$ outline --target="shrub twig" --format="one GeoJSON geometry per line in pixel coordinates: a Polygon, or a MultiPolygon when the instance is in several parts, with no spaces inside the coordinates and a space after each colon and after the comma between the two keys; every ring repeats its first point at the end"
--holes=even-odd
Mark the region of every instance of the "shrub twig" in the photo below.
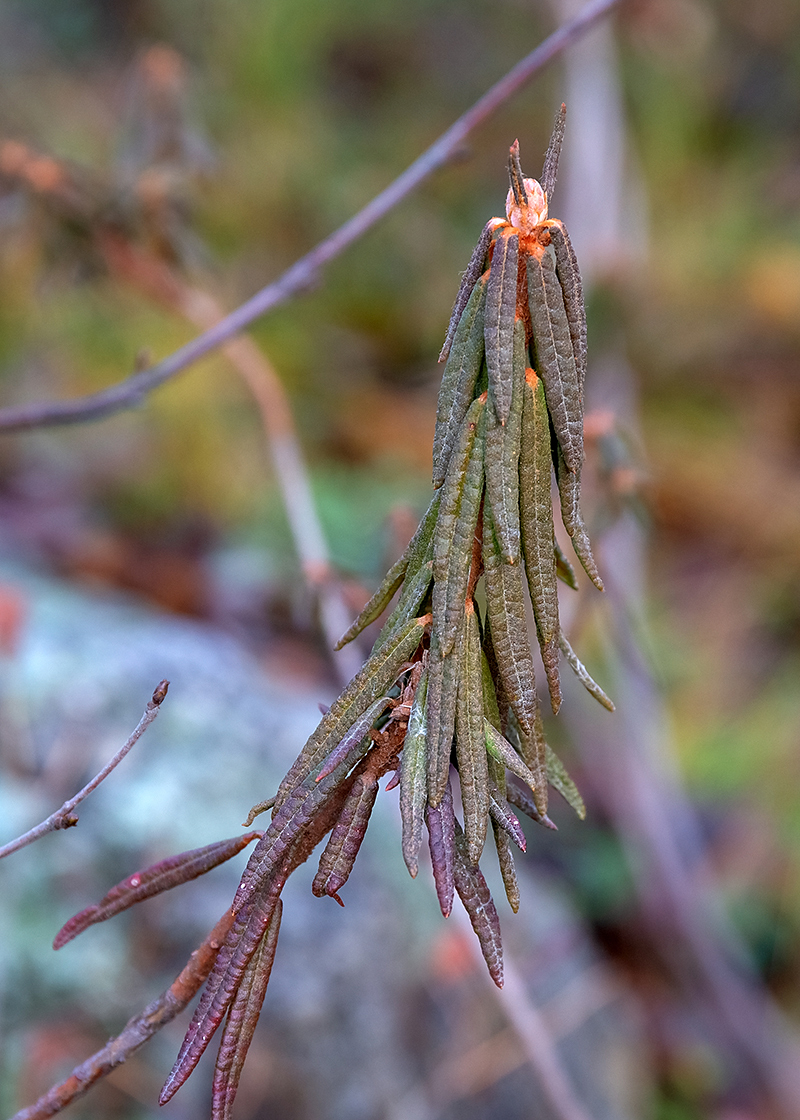
{"type": "Polygon", "coordinates": [[[172,984],[149,1004],[144,1010],[130,1019],[122,1031],[94,1054],[74,1069],[64,1081],[52,1087],[32,1105],[17,1112],[10,1120],[43,1120],[56,1114],[73,1101],[82,1096],[96,1083],[123,1063],[165,1025],[182,1012],[206,980],[233,921],[232,911],[228,910],[219,920],[203,942],[191,955],[186,965],[172,984]]]}
{"type": "Polygon", "coordinates": [[[74,813],[75,808],[91,793],[95,790],[126,756],[157,716],[161,705],[167,694],[170,681],[162,680],[157,687],[148,703],[138,724],[125,743],[97,774],[80,791],[42,822],[0,848],[0,859],[5,857],[32,843],[48,833],[75,826],[78,822],[78,817],[74,813]]]}
{"type": "MultiPolygon", "coordinates": [[[[506,954],[504,965],[504,986],[501,992],[493,983],[488,985],[497,1001],[498,1006],[507,1019],[527,1062],[535,1073],[542,1096],[546,1099],[556,1120],[592,1120],[583,1103],[578,1098],[569,1073],[560,1056],[556,1040],[549,1030],[543,1014],[532,1000],[515,962],[506,954]]],[[[456,910],[458,925],[464,930],[464,945],[473,956],[479,973],[485,976],[480,949],[473,937],[465,915],[456,910]]]]}
{"type": "Polygon", "coordinates": [[[577,40],[618,4],[621,0],[591,0],[576,17],[566,22],[510,70],[386,188],[343,225],[294,264],[278,278],[211,327],[159,363],[101,391],[67,401],[36,403],[0,409],[0,432],[93,421],[140,405],[150,392],[164,384],[201,357],[235,337],[253,321],[316,283],[320,270],[362,236],[435,171],[447,163],[470,134],[538,72],[577,40]]]}

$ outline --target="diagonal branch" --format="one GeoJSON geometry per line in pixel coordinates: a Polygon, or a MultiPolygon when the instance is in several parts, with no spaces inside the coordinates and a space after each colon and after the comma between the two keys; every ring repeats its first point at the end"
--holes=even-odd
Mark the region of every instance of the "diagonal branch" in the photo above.
{"type": "Polygon", "coordinates": [[[192,954],[186,965],[170,987],[155,999],[140,1013],[130,1019],[120,1034],[114,1037],[103,1047],[80,1065],[61,1083],[53,1087],[34,1104],[17,1112],[11,1120],[43,1120],[56,1114],[73,1101],[82,1096],[97,1082],[123,1063],[158,1031],[184,1009],[208,977],[233,920],[232,912],[228,909],[203,942],[192,954]]]}
{"type": "MultiPolygon", "coordinates": [[[[246,383],[257,404],[284,502],[284,506],[305,579],[318,605],[320,624],[326,640],[341,685],[345,684],[359,671],[363,660],[356,647],[349,647],[336,651],[336,644],[352,620],[330,561],[328,546],[315,504],[308,472],[285,389],[267,356],[249,334],[242,334],[222,344],[222,351],[246,383]]],[[[181,309],[185,317],[201,328],[207,328],[223,318],[223,311],[210,293],[186,286],[182,291],[181,309]]]]}
{"type": "MultiPolygon", "coordinates": [[[[559,1120],[593,1120],[577,1095],[557,1047],[557,1040],[552,1037],[542,1013],[530,998],[523,977],[506,950],[504,964],[504,984],[502,990],[490,983],[489,987],[508,1020],[528,1063],[536,1076],[541,1096],[549,1106],[548,1113],[559,1120]]],[[[465,915],[460,909],[456,911],[456,922],[463,928],[465,944],[469,946],[481,975],[487,978],[478,944],[473,936],[465,915]]]]}
{"type": "Polygon", "coordinates": [[[294,264],[287,271],[209,329],[159,363],[97,393],[68,401],[26,405],[0,410],[0,431],[17,431],[37,427],[62,425],[98,419],[139,405],[148,395],[201,357],[232,339],[254,320],[314,284],[322,267],[340,255],[434,172],[450,160],[467,136],[535,75],[617,5],[621,0],[591,0],[579,15],[564,24],[507,73],[398,177],[353,217],[294,264]]]}
{"type": "Polygon", "coordinates": [[[5,857],[26,846],[50,832],[71,827],[77,824],[78,820],[73,811],[110,774],[129,752],[157,716],[168,689],[169,682],[165,680],[160,682],[149,701],[139,722],[126,742],[89,783],[45,820],[22,835],[0,847],[0,859],[5,857]]]}
{"type": "MultiPolygon", "coordinates": [[[[256,402],[268,442],[292,535],[306,581],[318,603],[321,626],[329,649],[334,649],[339,638],[352,620],[331,566],[327,543],[315,506],[309,477],[286,392],[268,357],[248,334],[241,334],[221,344],[222,351],[243,379],[256,402]]],[[[224,311],[211,293],[186,283],[175,270],[151,253],[143,252],[117,231],[99,226],[93,232],[110,272],[125,279],[159,304],[169,307],[201,330],[210,330],[224,318],[224,311]]],[[[342,685],[348,682],[361,667],[362,660],[356,647],[348,647],[333,654],[333,664],[342,685]]]]}

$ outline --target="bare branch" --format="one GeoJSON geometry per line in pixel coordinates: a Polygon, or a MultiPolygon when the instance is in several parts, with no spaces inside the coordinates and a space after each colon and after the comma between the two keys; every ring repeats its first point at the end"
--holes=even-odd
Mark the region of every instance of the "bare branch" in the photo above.
{"type": "Polygon", "coordinates": [[[187,1005],[208,977],[233,920],[232,912],[228,909],[203,942],[192,954],[186,965],[170,987],[155,999],[140,1013],[129,1020],[122,1032],[75,1069],[65,1081],[53,1087],[34,1104],[17,1112],[11,1120],[43,1120],[56,1114],[73,1101],[82,1096],[96,1083],[124,1062],[159,1030],[179,1014],[187,1005]]]}
{"type": "MultiPolygon", "coordinates": [[[[339,637],[352,620],[332,566],[325,536],[316,509],[308,473],[287,394],[279,377],[268,357],[248,333],[222,342],[221,349],[247,386],[256,403],[266,435],[292,535],[306,582],[319,605],[320,623],[330,651],[334,650],[339,637]]],[[[176,270],[150,252],[140,249],[118,231],[95,223],[93,234],[110,272],[138,289],[159,305],[168,307],[202,330],[209,331],[225,318],[223,309],[212,293],[187,283],[176,270]]],[[[330,653],[340,684],[349,681],[360,669],[362,660],[356,647],[330,653]]]]}
{"type": "MultiPolygon", "coordinates": [[[[504,966],[504,985],[501,989],[492,984],[490,988],[502,1011],[506,1015],[529,1065],[535,1073],[541,1094],[558,1120],[593,1120],[582,1102],[578,1099],[558,1050],[556,1041],[552,1036],[542,1014],[530,998],[523,977],[506,951],[504,966]]],[[[465,932],[465,944],[469,946],[482,976],[486,976],[480,949],[473,937],[465,915],[456,911],[456,922],[465,932]]]]}
{"type": "MultiPolygon", "coordinates": [[[[292,535],[301,563],[303,574],[319,605],[320,623],[330,652],[334,649],[342,632],[349,626],[352,617],[345,603],[330,561],[328,547],[315,505],[309,477],[287,395],[282,383],[270,360],[249,334],[243,334],[222,344],[222,350],[247,385],[255,400],[266,434],[292,535]]],[[[194,287],[182,286],[176,278],[180,294],[180,310],[186,318],[197,326],[207,329],[223,319],[223,312],[213,295],[194,287]]],[[[355,647],[348,647],[330,653],[341,684],[348,682],[360,669],[363,659],[355,647]]]]}
{"type": "Polygon", "coordinates": [[[37,840],[50,832],[71,827],[79,822],[73,811],[93,790],[97,788],[125,757],[155,719],[166,696],[170,681],[162,680],[153,693],[138,724],[126,742],[89,783],[40,824],[0,848],[0,859],[5,857],[37,840]]]}
{"type": "Polygon", "coordinates": [[[591,1120],[591,1116],[577,1096],[554,1040],[542,1015],[529,996],[523,979],[507,953],[505,965],[505,984],[502,992],[497,991],[497,999],[517,1035],[520,1044],[538,1080],[543,1095],[559,1120],[591,1120]]]}
{"type": "Polygon", "coordinates": [[[564,24],[507,73],[421,155],[403,173],[353,217],[272,282],[223,319],[159,363],[97,393],[67,401],[26,405],[0,410],[0,432],[84,422],[97,419],[140,405],[147,395],[206,354],[232,339],[254,320],[316,283],[321,268],[348,248],[435,171],[447,163],[470,134],[535,75],[617,5],[621,0],[592,0],[578,16],[564,24]]]}

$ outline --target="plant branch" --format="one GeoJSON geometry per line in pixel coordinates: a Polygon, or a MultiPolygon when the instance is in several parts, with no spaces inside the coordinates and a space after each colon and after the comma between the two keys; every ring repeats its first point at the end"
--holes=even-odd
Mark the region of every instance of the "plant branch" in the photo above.
{"type": "Polygon", "coordinates": [[[138,405],[153,391],[201,357],[235,337],[254,320],[316,283],[320,269],[347,249],[435,171],[447,163],[470,134],[535,75],[617,5],[621,0],[591,0],[578,16],[566,22],[507,73],[421,155],[403,173],[353,217],[294,264],[284,274],[210,328],[159,363],[97,393],[68,401],[31,404],[0,410],[0,431],[13,431],[83,422],[98,419],[138,405]]]}
{"type": "MultiPolygon", "coordinates": [[[[518,1043],[537,1079],[541,1095],[548,1102],[553,1116],[559,1120],[593,1120],[576,1095],[554,1039],[541,1013],[531,999],[522,976],[506,950],[504,957],[504,981],[502,990],[491,983],[487,984],[517,1037],[518,1043]]],[[[455,911],[457,923],[463,928],[465,941],[475,959],[477,968],[482,976],[487,976],[479,948],[463,912],[459,908],[455,911]]]]}
{"type": "Polygon", "coordinates": [[[74,815],[74,809],[91,793],[97,788],[125,757],[155,719],[166,696],[169,684],[166,679],[159,683],[138,724],[126,742],[89,783],[45,820],[25,833],[0,848],[0,859],[5,857],[30,844],[50,832],[71,827],[78,823],[78,817],[74,815]]]}
{"type": "MultiPolygon", "coordinates": [[[[257,405],[276,473],[292,535],[305,579],[318,603],[321,627],[330,651],[352,620],[331,566],[328,547],[315,505],[309,477],[286,391],[270,360],[249,334],[242,334],[223,343],[221,349],[247,386],[257,405]]],[[[168,307],[202,330],[210,330],[224,319],[224,311],[213,294],[188,283],[172,268],[153,254],[141,250],[115,229],[94,228],[95,238],[111,274],[122,278],[160,305],[168,307]]],[[[355,646],[331,654],[340,683],[344,684],[358,672],[363,662],[355,646]]]]}
{"type": "Polygon", "coordinates": [[[96,1083],[124,1062],[157,1032],[184,1009],[208,977],[233,920],[232,912],[228,910],[220,919],[201,945],[194,951],[186,965],[170,987],[155,999],[140,1013],[129,1020],[122,1032],[80,1065],[62,1082],[49,1090],[36,1103],[17,1112],[11,1120],[43,1120],[56,1114],[73,1101],[82,1096],[96,1083]]]}
{"type": "MultiPolygon", "coordinates": [[[[294,420],[284,387],[269,359],[250,335],[244,334],[223,343],[222,351],[241,376],[254,398],[262,420],[295,546],[300,559],[304,577],[317,601],[321,627],[341,684],[347,683],[360,669],[363,661],[357,647],[349,646],[333,653],[340,636],[352,621],[331,563],[327,544],[317,511],[294,420]]],[[[202,329],[223,320],[223,311],[212,295],[195,287],[186,287],[183,292],[182,309],[184,316],[202,329]]]]}

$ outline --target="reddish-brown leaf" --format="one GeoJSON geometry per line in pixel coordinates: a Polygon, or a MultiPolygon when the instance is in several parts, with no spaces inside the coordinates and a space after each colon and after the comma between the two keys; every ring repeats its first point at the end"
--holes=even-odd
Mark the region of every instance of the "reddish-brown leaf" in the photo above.
{"type": "Polygon", "coordinates": [[[478,866],[470,863],[466,840],[460,826],[455,821],[455,837],[453,871],[455,887],[468,914],[474,931],[479,941],[490,975],[499,988],[503,986],[503,971],[502,948],[499,919],[486,882],[478,866]]]}
{"type": "Polygon", "coordinates": [[[135,873],[113,887],[98,904],[88,907],[71,918],[56,935],[53,945],[54,949],[60,948],[90,926],[110,918],[143,900],[196,878],[236,855],[254,839],[262,836],[261,831],[254,831],[171,857],[135,873]]]}
{"type": "Polygon", "coordinates": [[[171,1099],[193,1071],[229,1008],[238,990],[247,967],[268,927],[279,900],[290,866],[288,860],[267,889],[239,911],[218,955],[202,996],[185,1036],[176,1061],[161,1091],[159,1103],[164,1104],[171,1099]]]}
{"type": "Polygon", "coordinates": [[[319,869],[312,885],[312,891],[317,897],[326,894],[340,901],[337,894],[348,878],[365,835],[378,790],[378,780],[367,775],[357,777],[347,798],[327,844],[320,859],[319,869]]]}
{"type": "Polygon", "coordinates": [[[262,1007],[276,951],[283,904],[278,900],[268,927],[256,951],[247,966],[235,997],[230,1007],[215,1066],[212,1094],[212,1120],[231,1120],[233,1106],[242,1070],[262,1007]]]}
{"type": "Polygon", "coordinates": [[[454,894],[453,868],[455,844],[455,823],[451,787],[448,779],[440,805],[434,807],[428,804],[426,808],[426,819],[429,835],[429,843],[436,891],[442,913],[447,918],[451,912],[454,894]]]}

